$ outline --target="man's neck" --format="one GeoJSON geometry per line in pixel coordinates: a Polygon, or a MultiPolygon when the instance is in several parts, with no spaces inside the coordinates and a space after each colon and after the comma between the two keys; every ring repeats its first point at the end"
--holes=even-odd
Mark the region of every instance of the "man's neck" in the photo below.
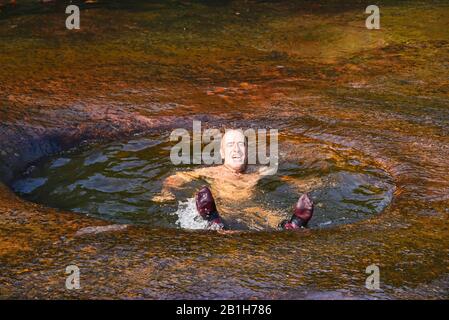
{"type": "Polygon", "coordinates": [[[246,167],[243,167],[237,170],[226,165],[223,166],[227,169],[227,170],[233,174],[238,176],[245,173],[246,167]]]}

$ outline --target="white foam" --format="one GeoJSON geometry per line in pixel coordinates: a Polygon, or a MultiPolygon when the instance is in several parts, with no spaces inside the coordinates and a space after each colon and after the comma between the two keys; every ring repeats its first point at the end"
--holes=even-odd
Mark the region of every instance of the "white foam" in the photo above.
{"type": "Polygon", "coordinates": [[[178,219],[175,223],[184,229],[192,229],[196,230],[201,229],[207,229],[208,222],[203,219],[198,213],[196,209],[195,200],[194,198],[188,198],[186,202],[179,201],[178,206],[178,210],[174,214],[178,215],[178,219]]]}

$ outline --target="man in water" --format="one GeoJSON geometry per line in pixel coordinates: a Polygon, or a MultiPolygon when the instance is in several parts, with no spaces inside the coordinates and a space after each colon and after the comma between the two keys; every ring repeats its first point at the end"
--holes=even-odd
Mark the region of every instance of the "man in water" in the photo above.
{"type": "Polygon", "coordinates": [[[209,222],[209,229],[221,229],[225,226],[221,218],[222,216],[226,221],[227,227],[234,228],[240,228],[245,225],[253,229],[276,229],[280,227],[284,229],[299,229],[305,227],[313,214],[313,203],[306,194],[302,195],[295,206],[293,215],[289,220],[285,220],[285,214],[253,206],[245,207],[241,204],[252,198],[257,183],[263,177],[267,167],[248,166],[247,161],[247,140],[241,130],[227,130],[221,141],[220,155],[224,160],[224,164],[219,166],[201,168],[191,171],[179,172],[169,177],[164,181],[161,194],[153,198],[153,201],[161,201],[174,200],[175,198],[171,190],[180,188],[187,183],[196,179],[205,179],[211,187],[202,187],[195,197],[196,208],[200,216],[209,222]],[[220,207],[219,215],[213,195],[218,199],[220,207]]]}

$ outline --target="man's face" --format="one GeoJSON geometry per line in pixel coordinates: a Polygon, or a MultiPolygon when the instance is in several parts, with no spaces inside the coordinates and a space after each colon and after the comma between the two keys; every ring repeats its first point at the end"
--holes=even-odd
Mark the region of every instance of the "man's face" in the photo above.
{"type": "Polygon", "coordinates": [[[241,131],[237,130],[228,130],[223,137],[222,149],[221,150],[221,155],[224,159],[224,165],[233,170],[237,172],[241,172],[245,170],[246,166],[246,162],[247,148],[245,141],[245,137],[241,131]]]}

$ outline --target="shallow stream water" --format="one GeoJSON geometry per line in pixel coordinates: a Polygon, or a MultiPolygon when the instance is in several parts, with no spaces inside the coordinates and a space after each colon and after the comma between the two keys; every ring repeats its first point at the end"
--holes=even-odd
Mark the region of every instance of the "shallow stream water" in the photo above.
{"type": "Polygon", "coordinates": [[[259,181],[252,204],[289,213],[299,194],[309,191],[316,203],[316,213],[307,232],[251,232],[226,236],[190,229],[196,228],[189,203],[199,185],[194,183],[178,193],[177,200],[162,205],[151,202],[151,197],[160,190],[163,179],[177,170],[192,170],[193,166],[175,167],[169,161],[168,131],[89,145],[43,159],[13,181],[9,186],[25,199],[114,222],[143,226],[133,231],[77,240],[69,245],[89,248],[84,254],[50,245],[38,251],[46,263],[32,256],[18,268],[16,264],[25,258],[19,255],[2,261],[5,274],[10,271],[16,296],[33,295],[59,298],[58,292],[29,288],[37,279],[50,279],[72,261],[91,267],[82,293],[89,297],[212,298],[449,298],[449,178],[449,64],[448,1],[381,1],[381,30],[365,29],[365,5],[359,1],[235,2],[137,2],[130,4],[102,1],[83,11],[83,30],[69,34],[60,24],[61,18],[57,10],[9,11],[0,19],[0,64],[6,72],[0,72],[3,122],[47,128],[62,126],[61,121],[102,119],[102,110],[117,118],[128,112],[150,120],[168,116],[175,121],[189,116],[205,122],[210,127],[278,128],[280,135],[280,163],[278,175],[259,181]],[[381,269],[381,290],[373,291],[365,289],[366,267],[374,263],[381,269]],[[31,275],[22,269],[40,270],[31,275]]]}

